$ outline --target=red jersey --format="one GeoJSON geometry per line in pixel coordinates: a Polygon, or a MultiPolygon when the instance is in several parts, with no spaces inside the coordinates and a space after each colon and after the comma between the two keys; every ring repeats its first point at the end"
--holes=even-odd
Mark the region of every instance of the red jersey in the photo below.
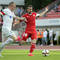
{"type": "Polygon", "coordinates": [[[26,13],[26,14],[22,16],[25,17],[27,20],[26,24],[27,24],[25,32],[31,33],[35,33],[36,32],[36,28],[35,21],[36,13],[34,12],[31,14],[26,13]]]}

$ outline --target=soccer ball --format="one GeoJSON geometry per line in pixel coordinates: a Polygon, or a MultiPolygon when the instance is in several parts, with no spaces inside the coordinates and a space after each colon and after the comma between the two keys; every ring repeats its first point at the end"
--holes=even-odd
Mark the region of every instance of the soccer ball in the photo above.
{"type": "Polygon", "coordinates": [[[42,52],[43,56],[49,56],[49,50],[44,49],[42,52]]]}

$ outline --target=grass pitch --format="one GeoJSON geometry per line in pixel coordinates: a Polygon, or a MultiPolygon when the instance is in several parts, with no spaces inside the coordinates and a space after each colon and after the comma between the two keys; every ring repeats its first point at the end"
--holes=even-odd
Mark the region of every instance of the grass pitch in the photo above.
{"type": "Polygon", "coordinates": [[[60,60],[60,51],[50,51],[50,52],[49,56],[44,57],[42,54],[42,50],[36,50],[33,52],[34,56],[28,56],[29,50],[9,50],[5,49],[2,53],[3,57],[0,57],[0,60],[60,60]]]}

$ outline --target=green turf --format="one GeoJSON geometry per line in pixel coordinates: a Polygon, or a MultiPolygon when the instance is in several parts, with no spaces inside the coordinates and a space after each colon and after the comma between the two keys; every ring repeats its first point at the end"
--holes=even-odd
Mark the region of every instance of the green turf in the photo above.
{"type": "Polygon", "coordinates": [[[32,56],[28,56],[28,52],[30,51],[26,50],[4,50],[2,53],[2,55],[5,57],[0,57],[0,60],[60,60],[60,51],[50,51],[50,55],[46,57],[44,57],[41,53],[43,52],[40,50],[35,50],[33,54],[35,55],[31,57],[32,56]]]}

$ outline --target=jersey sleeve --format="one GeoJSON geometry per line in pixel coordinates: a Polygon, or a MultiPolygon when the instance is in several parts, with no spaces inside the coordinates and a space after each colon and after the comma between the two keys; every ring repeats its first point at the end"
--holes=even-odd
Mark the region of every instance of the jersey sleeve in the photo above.
{"type": "Polygon", "coordinates": [[[5,15],[8,15],[9,14],[7,9],[5,9],[1,12],[5,13],[5,15]]]}
{"type": "Polygon", "coordinates": [[[26,17],[26,14],[25,14],[21,17],[26,17]]]}
{"type": "Polygon", "coordinates": [[[27,14],[23,14],[25,15],[21,16],[26,18],[25,22],[27,23],[27,14]]]}
{"type": "Polygon", "coordinates": [[[8,12],[5,8],[4,10],[0,11],[0,15],[4,16],[4,15],[8,14],[8,12]]]}
{"type": "Polygon", "coordinates": [[[36,14],[36,17],[40,16],[40,14],[36,14]]]}

